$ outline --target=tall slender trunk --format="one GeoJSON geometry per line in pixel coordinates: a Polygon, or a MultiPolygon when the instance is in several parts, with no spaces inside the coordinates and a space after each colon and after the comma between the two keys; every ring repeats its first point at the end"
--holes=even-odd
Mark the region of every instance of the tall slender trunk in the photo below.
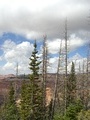
{"type": "Polygon", "coordinates": [[[45,36],[44,35],[43,48],[43,69],[42,67],[43,71],[42,69],[43,82],[43,107],[44,111],[43,120],[46,120],[46,88],[47,74],[47,45],[46,41],[47,37],[45,36]]]}
{"type": "Polygon", "coordinates": [[[59,56],[57,70],[56,79],[55,83],[54,92],[53,102],[52,107],[52,112],[51,119],[49,120],[53,120],[55,112],[55,106],[57,94],[58,85],[59,75],[60,62],[60,58],[62,45],[62,41],[61,39],[60,45],[59,56]]]}
{"type": "Polygon", "coordinates": [[[65,26],[65,75],[64,88],[64,103],[65,101],[64,105],[65,103],[65,107],[64,110],[65,108],[65,112],[66,114],[67,101],[67,19],[66,17],[65,26]]]}

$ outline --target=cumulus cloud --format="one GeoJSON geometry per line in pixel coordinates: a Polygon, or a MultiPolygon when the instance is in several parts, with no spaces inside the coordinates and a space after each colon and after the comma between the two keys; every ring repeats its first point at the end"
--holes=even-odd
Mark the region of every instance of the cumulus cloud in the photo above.
{"type": "MultiPolygon", "coordinates": [[[[0,60],[4,62],[4,65],[2,66],[0,66],[1,70],[0,73],[3,74],[13,73],[16,74],[16,70],[17,64],[18,62],[18,68],[19,74],[30,73],[29,66],[29,59],[33,49],[33,44],[30,44],[32,43],[26,41],[21,43],[16,44],[16,43],[11,40],[6,40],[2,46],[3,54],[1,57],[2,59],[0,60]]],[[[86,58],[83,58],[80,54],[76,53],[74,56],[68,59],[68,72],[70,72],[72,60],[75,64],[76,73],[77,72],[79,72],[79,66],[80,68],[82,73],[83,69],[83,63],[84,61],[84,66],[87,66],[86,65],[86,58]]],[[[58,55],[57,57],[53,56],[54,57],[49,58],[49,62],[48,71],[50,73],[55,73],[57,72],[58,60],[58,55]]],[[[49,48],[50,46],[49,51],[52,54],[57,54],[59,50],[60,45],[60,41],[62,41],[58,39],[55,41],[53,40],[52,44],[50,40],[48,43],[49,48]]],[[[64,73],[65,71],[65,58],[62,56],[61,60],[60,73],[64,73]]],[[[42,54],[41,53],[41,49],[38,55],[40,58],[41,61],[42,54]]],[[[77,44],[72,43],[73,46],[77,44]]],[[[85,71],[86,69],[86,67],[85,67],[85,71]]],[[[65,44],[64,41],[63,43],[65,44]]],[[[76,47],[78,47],[77,45],[76,47]]],[[[80,45],[81,47],[81,44],[80,45]]]]}
{"type": "MultiPolygon", "coordinates": [[[[16,66],[18,62],[18,64],[19,74],[24,73],[29,72],[29,68],[28,70],[29,64],[29,59],[31,55],[33,48],[33,44],[30,44],[32,43],[26,41],[21,43],[17,44],[14,42],[10,40],[6,40],[2,46],[3,53],[3,57],[2,61],[5,61],[4,65],[2,66],[4,67],[2,67],[5,72],[4,74],[6,73],[10,73],[8,72],[12,71],[10,72],[15,74],[16,70],[16,66]],[[8,71],[9,70],[11,71],[8,71]]],[[[1,71],[2,75],[3,74],[2,72],[4,71],[1,71]]]]}
{"type": "MultiPolygon", "coordinates": [[[[67,39],[68,52],[70,53],[70,52],[75,50],[80,47],[86,45],[88,42],[88,40],[82,39],[74,34],[70,34],[72,35],[68,38],[70,39],[67,39]]],[[[65,52],[65,39],[53,39],[52,41],[50,40],[47,41],[48,47],[49,52],[52,54],[60,53],[59,52],[59,50],[61,46],[62,52],[65,52]],[[61,42],[62,40],[62,44],[61,42]]]]}
{"type": "Polygon", "coordinates": [[[8,50],[9,51],[15,47],[16,45],[13,41],[9,40],[6,40],[2,46],[1,47],[1,48],[4,52],[5,54],[8,50]]]}
{"type": "Polygon", "coordinates": [[[57,71],[57,69],[58,57],[52,57],[54,58],[50,58],[49,61],[48,72],[51,73],[56,73],[57,71]]]}
{"type": "Polygon", "coordinates": [[[47,43],[49,52],[53,54],[57,53],[59,51],[60,45],[61,40],[60,39],[56,39],[52,41],[48,41],[47,43]]]}
{"type": "Polygon", "coordinates": [[[70,70],[72,62],[74,62],[75,68],[75,72],[78,73],[84,73],[82,72],[86,73],[87,67],[87,58],[85,56],[84,58],[78,53],[76,53],[73,57],[69,58],[69,62],[68,67],[69,73],[70,71],[70,70]]]}
{"type": "MultiPolygon", "coordinates": [[[[65,45],[64,39],[65,37],[65,19],[67,16],[67,29],[68,39],[70,42],[70,47],[69,51],[75,50],[75,49],[88,43],[90,39],[90,27],[88,24],[87,20],[89,15],[90,1],[90,0],[72,0],[62,0],[14,0],[4,0],[0,2],[0,33],[3,34],[4,32],[8,33],[8,32],[16,34],[20,34],[20,35],[25,37],[28,39],[36,39],[40,40],[44,34],[47,34],[48,42],[48,48],[50,53],[52,54],[56,54],[59,52],[60,44],[61,39],[62,41],[62,49],[64,49],[65,45]]],[[[11,40],[5,40],[4,44],[2,46],[3,55],[1,56],[0,57],[0,61],[4,60],[6,64],[4,66],[3,70],[7,69],[11,67],[14,71],[15,72],[14,68],[15,68],[17,62],[19,62],[19,70],[23,72],[26,71],[24,70],[28,71],[27,66],[28,68],[28,58],[29,58],[33,48],[32,44],[26,41],[24,41],[21,43],[17,44],[11,40]],[[25,69],[24,65],[25,66],[27,67],[25,69]],[[23,67],[23,71],[22,70],[23,67]]],[[[50,59],[50,63],[54,63],[58,63],[57,62],[58,57],[54,57],[50,59]]],[[[52,71],[55,71],[54,67],[58,66],[53,64],[52,65],[52,71]]],[[[51,71],[50,66],[49,69],[51,71]]]]}
{"type": "Polygon", "coordinates": [[[86,40],[77,36],[74,34],[72,34],[69,39],[70,43],[69,41],[70,47],[70,51],[77,49],[79,47],[83,46],[88,43],[88,40],[86,40]]]}
{"type": "Polygon", "coordinates": [[[88,0],[87,1],[83,0],[78,1],[76,0],[73,1],[69,0],[52,0],[30,0],[4,0],[0,2],[0,32],[11,32],[18,33],[27,37],[27,38],[31,38],[36,37],[40,38],[42,34],[47,34],[48,36],[49,37],[60,38],[62,32],[64,32],[64,25],[65,17],[67,16],[68,21],[68,25],[69,33],[71,34],[74,32],[80,36],[79,32],[82,30],[83,31],[88,31],[88,29],[90,29],[87,25],[87,21],[86,19],[89,13],[89,7],[90,1],[88,0]]]}
{"type": "MultiPolygon", "coordinates": [[[[86,73],[87,65],[86,66],[87,62],[87,58],[83,58],[79,53],[76,53],[73,57],[69,58],[68,57],[67,70],[69,74],[71,72],[71,68],[72,62],[74,62],[75,68],[75,72],[78,73],[84,73],[82,72],[86,73]]],[[[48,72],[52,73],[56,73],[57,71],[58,61],[58,57],[52,57],[54,58],[50,58],[49,62],[50,66],[48,68],[48,72]]],[[[60,64],[59,73],[65,73],[65,58],[61,58],[60,64]]]]}

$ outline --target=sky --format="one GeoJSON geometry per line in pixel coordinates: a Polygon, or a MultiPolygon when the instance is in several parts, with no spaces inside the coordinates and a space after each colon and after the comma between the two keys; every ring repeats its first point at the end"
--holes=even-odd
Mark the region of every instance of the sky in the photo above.
{"type": "Polygon", "coordinates": [[[4,0],[0,0],[0,74],[16,74],[16,67],[18,62],[18,68],[19,74],[26,74],[30,73],[29,66],[29,59],[33,50],[33,44],[35,39],[36,39],[38,46],[38,51],[39,51],[38,55],[41,56],[42,52],[42,46],[43,36],[47,34],[47,40],[48,48],[50,55],[51,56],[49,60],[50,66],[48,67],[48,71],[51,72],[55,73],[57,69],[58,53],[61,39],[63,44],[62,46],[64,47],[65,29],[65,21],[67,17],[67,37],[69,42],[68,55],[68,70],[70,71],[71,66],[71,62],[74,61],[76,67],[76,71],[78,71],[80,65],[82,70],[83,63],[85,63],[86,65],[87,47],[90,42],[90,0],[4,0]]]}

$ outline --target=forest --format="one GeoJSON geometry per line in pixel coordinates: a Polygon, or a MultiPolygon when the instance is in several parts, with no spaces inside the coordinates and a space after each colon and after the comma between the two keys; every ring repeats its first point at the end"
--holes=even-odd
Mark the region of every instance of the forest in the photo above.
{"type": "Polygon", "coordinates": [[[90,120],[90,0],[0,0],[0,120],[90,120]]]}
{"type": "Polygon", "coordinates": [[[52,98],[50,100],[47,105],[46,98],[47,81],[48,73],[47,68],[49,63],[48,62],[48,53],[47,40],[45,35],[43,42],[43,54],[42,52],[43,57],[42,62],[37,55],[38,53],[36,40],[35,39],[34,45],[34,49],[30,58],[29,69],[31,70],[31,74],[30,74],[26,77],[30,80],[27,81],[25,76],[23,79],[22,84],[21,86],[19,96],[20,101],[17,105],[16,99],[15,84],[14,85],[12,80],[10,83],[10,85],[7,99],[5,99],[3,103],[0,107],[0,120],[90,120],[90,88],[89,90],[90,85],[90,81],[89,64],[89,60],[87,63],[87,71],[84,73],[75,73],[75,66],[74,62],[72,62],[71,69],[70,73],[68,73],[67,66],[67,58],[68,60],[67,53],[67,40],[66,38],[65,45],[65,73],[61,74],[60,73],[60,65],[62,61],[61,60],[61,46],[60,48],[58,61],[57,72],[55,75],[54,85],[52,98]]]}

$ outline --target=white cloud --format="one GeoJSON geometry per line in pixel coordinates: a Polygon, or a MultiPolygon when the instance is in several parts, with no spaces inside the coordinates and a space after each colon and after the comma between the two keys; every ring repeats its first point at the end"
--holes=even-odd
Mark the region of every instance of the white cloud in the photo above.
{"type": "MultiPolygon", "coordinates": [[[[6,63],[2,66],[0,67],[1,69],[0,73],[3,74],[7,74],[12,73],[16,74],[16,68],[18,62],[18,66],[19,74],[30,73],[29,66],[29,60],[31,53],[33,49],[33,45],[26,41],[27,42],[24,42],[17,44],[14,42],[10,40],[6,40],[2,46],[3,52],[3,58],[1,55],[1,61],[6,61],[6,63]]],[[[83,60],[84,62],[84,66],[86,66],[86,58],[84,58],[80,55],[77,53],[71,58],[69,58],[68,67],[68,72],[70,72],[71,68],[71,66],[72,60],[75,64],[75,68],[77,73],[79,70],[79,65],[82,73],[83,69],[83,60]]],[[[58,61],[58,57],[53,56],[53,57],[49,59],[49,63],[48,72],[52,73],[56,73],[57,71],[58,61]]],[[[49,43],[47,44],[51,46],[49,50],[52,52],[50,53],[57,53],[58,50],[60,45],[59,43],[60,41],[58,38],[55,42],[54,40],[51,44],[51,41],[47,42],[49,43]]],[[[65,66],[64,68],[65,64],[65,58],[63,58],[61,59],[62,63],[61,61],[60,73],[66,72],[65,71],[65,66]]],[[[41,54],[38,55],[41,56],[41,54]]],[[[84,72],[86,69],[85,67],[85,69],[84,72]]]]}
{"type": "MultiPolygon", "coordinates": [[[[47,34],[47,38],[49,39],[48,44],[48,48],[50,53],[53,54],[57,54],[59,51],[60,43],[61,39],[65,39],[64,38],[64,27],[65,17],[67,16],[68,31],[67,32],[70,37],[69,39],[70,41],[70,52],[81,46],[85,45],[89,41],[90,37],[90,35],[86,36],[87,35],[86,33],[90,31],[90,28],[87,23],[87,17],[89,13],[90,4],[90,0],[72,0],[62,0],[13,0],[4,0],[2,1],[0,0],[0,34],[3,34],[3,32],[11,32],[17,34],[19,34],[29,39],[42,39],[43,34],[47,34]]],[[[18,63],[19,61],[19,69],[21,72],[22,68],[22,67],[27,71],[23,65],[29,66],[28,65],[28,58],[33,48],[32,44],[28,42],[23,42],[19,44],[17,44],[11,40],[6,40],[3,45],[2,49],[4,53],[0,58],[1,61],[4,60],[7,62],[4,67],[5,69],[10,68],[8,67],[13,65],[10,63],[13,63],[15,67],[17,61],[18,63]]],[[[55,63],[57,62],[57,58],[52,58],[49,62],[55,63]]],[[[64,40],[63,40],[63,44],[62,48],[64,48],[64,40]]],[[[53,66],[53,72],[55,66],[53,66]]]]}
{"type": "Polygon", "coordinates": [[[51,73],[56,73],[57,69],[58,57],[54,57],[49,59],[49,63],[48,72],[51,73]]]}
{"type": "MultiPolygon", "coordinates": [[[[75,66],[75,72],[77,73],[81,72],[80,73],[86,72],[87,67],[86,69],[87,64],[86,66],[87,62],[87,58],[83,58],[80,54],[76,53],[74,56],[68,59],[68,66],[67,64],[68,73],[70,73],[71,69],[72,62],[74,62],[75,66]]],[[[54,58],[50,58],[49,62],[50,66],[48,68],[48,72],[52,73],[56,73],[57,71],[58,61],[58,57],[52,57],[54,58]]],[[[62,62],[62,59],[60,63],[60,67],[59,70],[60,68],[60,73],[65,73],[65,60],[64,58],[62,62]]]]}
{"type": "MultiPolygon", "coordinates": [[[[71,35],[67,42],[68,50],[69,53],[74,50],[75,50],[80,47],[86,45],[88,42],[89,41],[76,36],[75,34],[71,34],[71,35]]],[[[63,53],[64,51],[65,53],[65,41],[66,40],[62,39],[62,46],[61,43],[61,39],[53,39],[52,41],[50,40],[47,41],[48,47],[49,52],[52,54],[60,53],[59,52],[60,46],[61,48],[63,53]]]]}
{"type": "Polygon", "coordinates": [[[79,2],[75,0],[74,1],[68,0],[52,0],[13,0],[2,0],[4,1],[0,1],[0,32],[11,32],[20,34],[25,36],[29,38],[36,37],[41,37],[41,35],[46,33],[48,36],[49,37],[60,38],[60,32],[61,34],[64,30],[64,20],[67,15],[68,21],[68,25],[70,32],[71,33],[76,32],[76,33],[80,31],[80,30],[84,31],[88,31],[87,26],[85,20],[86,20],[86,16],[88,16],[89,5],[90,1],[88,0],[87,1],[81,0],[79,2]]]}
{"type": "MultiPolygon", "coordinates": [[[[11,61],[16,60],[17,62],[21,62],[22,60],[22,58],[24,58],[23,61],[25,58],[26,56],[26,58],[29,57],[29,54],[30,56],[33,48],[33,45],[28,42],[23,42],[17,45],[15,44],[14,46],[10,45],[9,47],[8,42],[10,41],[5,41],[4,45],[3,46],[3,50],[4,48],[5,55],[4,55],[6,60],[9,61],[7,60],[11,61]],[[6,47],[5,48],[5,46],[6,46],[6,47]]],[[[12,42],[12,41],[11,40],[11,42],[12,42]]]]}
{"type": "Polygon", "coordinates": [[[3,57],[2,61],[6,61],[6,63],[2,67],[4,71],[0,71],[0,73],[4,74],[8,74],[11,70],[11,73],[14,73],[15,75],[16,70],[16,66],[18,62],[19,68],[18,66],[19,72],[19,74],[26,72],[26,71],[29,72],[29,59],[31,55],[33,48],[33,44],[30,44],[30,42],[24,42],[17,44],[10,40],[6,40],[2,46],[3,52],[3,57]]]}
{"type": "Polygon", "coordinates": [[[69,62],[70,61],[68,65],[68,69],[70,73],[71,69],[72,61],[74,62],[75,68],[75,72],[78,73],[80,72],[81,73],[85,72],[86,74],[87,64],[87,58],[83,58],[80,54],[76,53],[72,58],[69,58],[69,62]]]}
{"type": "Polygon", "coordinates": [[[37,37],[37,39],[42,37],[42,34],[38,32],[32,31],[27,31],[29,32],[25,34],[27,35],[25,35],[27,39],[36,39],[37,37]]]}
{"type": "Polygon", "coordinates": [[[61,40],[60,39],[56,39],[52,41],[49,41],[47,42],[48,46],[49,52],[53,54],[57,53],[59,51],[60,45],[61,40]]]}
{"type": "Polygon", "coordinates": [[[7,62],[3,67],[4,72],[5,71],[10,70],[14,70],[14,64],[10,62],[7,62]]]}
{"type": "Polygon", "coordinates": [[[73,50],[77,49],[79,47],[85,45],[88,41],[89,40],[80,39],[82,38],[78,37],[74,34],[72,34],[69,39],[70,41],[70,49],[73,50]]]}
{"type": "Polygon", "coordinates": [[[16,45],[13,41],[9,40],[6,40],[2,46],[1,45],[1,49],[5,52],[9,51],[15,47],[16,45]]]}

